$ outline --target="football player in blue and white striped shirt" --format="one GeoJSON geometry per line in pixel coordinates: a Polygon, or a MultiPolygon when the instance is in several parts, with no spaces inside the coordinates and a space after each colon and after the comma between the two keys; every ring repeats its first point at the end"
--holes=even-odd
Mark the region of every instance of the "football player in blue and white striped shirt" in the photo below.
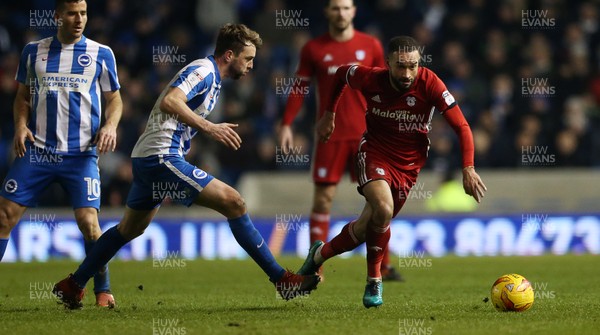
{"type": "MultiPolygon", "coordinates": [[[[14,144],[17,157],[3,183],[0,192],[0,260],[6,249],[10,232],[20,219],[27,208],[35,206],[42,191],[53,182],[59,182],[69,195],[77,223],[84,237],[86,254],[102,234],[98,222],[98,212],[100,204],[100,185],[98,165],[98,154],[114,150],[116,143],[116,129],[122,113],[122,105],[114,55],[109,47],[86,38],[83,33],[87,20],[87,5],[85,0],[57,0],[55,18],[58,23],[57,35],[27,44],[22,53],[16,76],[18,89],[14,104],[15,133],[14,144]],[[100,127],[102,110],[101,95],[106,99],[105,125],[100,127]]],[[[108,269],[105,265],[95,276],[96,303],[101,306],[114,306],[114,298],[110,292],[108,269]]]]}
{"type": "Polygon", "coordinates": [[[257,48],[263,44],[259,34],[240,24],[227,24],[219,31],[214,55],[192,62],[179,71],[160,95],[150,115],[145,131],[138,141],[132,153],[133,184],[128,195],[126,211],[120,223],[103,234],[94,248],[75,272],[55,285],[54,291],[68,307],[79,308],[84,293],[83,289],[96,270],[108,262],[122,246],[142,234],[157,212],[164,198],[168,197],[187,206],[194,204],[214,209],[226,217],[236,240],[261,268],[275,285],[278,292],[286,300],[309,292],[316,288],[320,279],[317,275],[301,276],[285,270],[276,262],[263,238],[254,226],[247,212],[244,201],[237,191],[184,159],[184,155],[188,152],[191,138],[199,131],[232,149],[237,150],[241,144],[241,139],[235,131],[236,124],[223,123],[215,124],[205,119],[213,109],[218,98],[222,78],[240,79],[252,69],[257,48]]]}

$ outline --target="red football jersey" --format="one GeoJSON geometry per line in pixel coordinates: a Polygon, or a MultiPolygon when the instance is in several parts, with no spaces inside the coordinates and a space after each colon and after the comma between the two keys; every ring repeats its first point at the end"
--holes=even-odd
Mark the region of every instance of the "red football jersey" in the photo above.
{"type": "MultiPolygon", "coordinates": [[[[402,92],[395,90],[390,82],[388,69],[366,67],[362,66],[345,66],[340,68],[337,74],[337,87],[333,87],[335,96],[341,88],[339,84],[343,82],[344,78],[349,87],[361,91],[367,102],[367,111],[366,116],[367,130],[361,143],[361,150],[375,150],[390,158],[391,162],[399,168],[411,170],[421,168],[425,163],[429,146],[429,140],[427,136],[435,109],[441,112],[460,138],[464,166],[473,165],[473,150],[472,135],[469,127],[454,99],[447,89],[444,83],[429,69],[420,67],[413,83],[410,88],[402,92]]],[[[337,130],[337,118],[345,113],[344,109],[336,108],[336,132],[337,130]]]]}
{"type": "MultiPolygon", "coordinates": [[[[372,36],[355,30],[354,35],[350,40],[343,42],[336,41],[327,33],[310,41],[302,48],[299,65],[296,75],[306,83],[315,76],[317,80],[317,89],[318,113],[316,121],[322,116],[326,108],[331,102],[334,77],[337,70],[341,65],[358,64],[373,67],[385,67],[385,63],[382,46],[378,40],[372,36]]],[[[339,117],[337,123],[337,131],[331,137],[331,141],[340,140],[359,139],[365,130],[365,122],[364,118],[366,107],[366,101],[359,91],[350,91],[341,95],[338,108],[344,111],[344,115],[339,117]]],[[[295,95],[288,98],[282,122],[285,126],[292,123],[301,106],[304,99],[303,95],[295,95]]]]}

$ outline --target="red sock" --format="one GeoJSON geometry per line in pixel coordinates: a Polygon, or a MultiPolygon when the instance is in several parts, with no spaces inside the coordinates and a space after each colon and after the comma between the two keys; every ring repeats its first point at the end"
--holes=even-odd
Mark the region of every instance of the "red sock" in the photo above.
{"type": "Polygon", "coordinates": [[[320,240],[326,242],[328,241],[328,236],[330,220],[330,215],[328,214],[312,212],[309,223],[310,233],[310,240],[311,246],[315,241],[320,240]]]}
{"type": "Polygon", "coordinates": [[[324,245],[321,250],[321,255],[325,260],[340,254],[344,252],[349,251],[354,249],[362,243],[356,237],[353,232],[352,226],[356,221],[352,221],[343,227],[342,231],[329,242],[324,245]]]}
{"type": "Polygon", "coordinates": [[[383,258],[381,264],[381,268],[383,269],[388,267],[390,263],[389,246],[388,244],[388,247],[384,249],[383,258]]]}
{"type": "Polygon", "coordinates": [[[381,278],[381,265],[391,234],[389,225],[385,228],[380,228],[368,227],[366,233],[367,257],[368,277],[373,278],[381,278]]]}

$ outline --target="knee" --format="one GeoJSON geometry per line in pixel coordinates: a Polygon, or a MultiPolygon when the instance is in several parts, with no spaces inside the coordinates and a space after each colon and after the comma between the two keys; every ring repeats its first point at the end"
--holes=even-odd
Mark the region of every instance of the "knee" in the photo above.
{"type": "Polygon", "coordinates": [[[320,213],[329,213],[331,209],[332,199],[333,201],[332,197],[327,196],[323,196],[321,197],[316,197],[313,204],[313,212],[320,213]]]}
{"type": "Polygon", "coordinates": [[[313,212],[322,213],[329,213],[330,211],[334,196],[334,191],[326,188],[318,190],[318,187],[315,192],[313,204],[313,212]]]}
{"type": "Polygon", "coordinates": [[[246,206],[245,201],[242,197],[237,191],[233,190],[233,191],[226,195],[225,205],[224,209],[225,213],[223,213],[226,217],[231,219],[233,218],[237,218],[241,216],[246,213],[246,206]]]}
{"type": "Polygon", "coordinates": [[[25,211],[25,207],[21,207],[21,206],[13,202],[7,200],[3,198],[0,198],[0,238],[6,238],[10,235],[10,231],[16,226],[25,211]]]}
{"type": "Polygon", "coordinates": [[[392,218],[393,212],[393,205],[386,202],[381,201],[373,205],[373,211],[371,223],[379,227],[383,227],[387,226],[392,218]]]}
{"type": "Polygon", "coordinates": [[[0,238],[7,237],[12,229],[16,224],[18,219],[17,220],[16,215],[12,215],[12,214],[9,209],[4,206],[0,206],[0,238]]]}
{"type": "Polygon", "coordinates": [[[75,213],[76,220],[80,230],[82,233],[85,240],[96,240],[100,237],[101,233],[96,213],[90,211],[83,213],[75,213]]]}

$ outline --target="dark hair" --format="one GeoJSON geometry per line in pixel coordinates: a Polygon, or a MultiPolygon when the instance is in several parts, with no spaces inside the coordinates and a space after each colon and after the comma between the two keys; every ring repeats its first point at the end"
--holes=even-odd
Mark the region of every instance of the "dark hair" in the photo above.
{"type": "Polygon", "coordinates": [[[417,50],[421,55],[422,48],[415,39],[409,36],[398,36],[391,39],[388,44],[388,54],[395,52],[411,52],[417,50]]]}
{"type": "MultiPolygon", "coordinates": [[[[328,1],[324,3],[324,8],[328,8],[331,4],[331,0],[328,0],[328,1]]],[[[354,0],[351,0],[351,5],[354,6],[355,6],[354,0]]]]}
{"type": "Polygon", "coordinates": [[[85,1],[86,0],[56,0],[55,10],[58,10],[56,11],[63,9],[66,3],[77,3],[85,1]]]}
{"type": "Polygon", "coordinates": [[[225,24],[219,31],[216,43],[214,54],[217,57],[223,55],[228,50],[232,50],[236,57],[243,50],[245,46],[254,45],[258,50],[262,44],[262,40],[257,32],[253,31],[243,24],[225,24]]]}

